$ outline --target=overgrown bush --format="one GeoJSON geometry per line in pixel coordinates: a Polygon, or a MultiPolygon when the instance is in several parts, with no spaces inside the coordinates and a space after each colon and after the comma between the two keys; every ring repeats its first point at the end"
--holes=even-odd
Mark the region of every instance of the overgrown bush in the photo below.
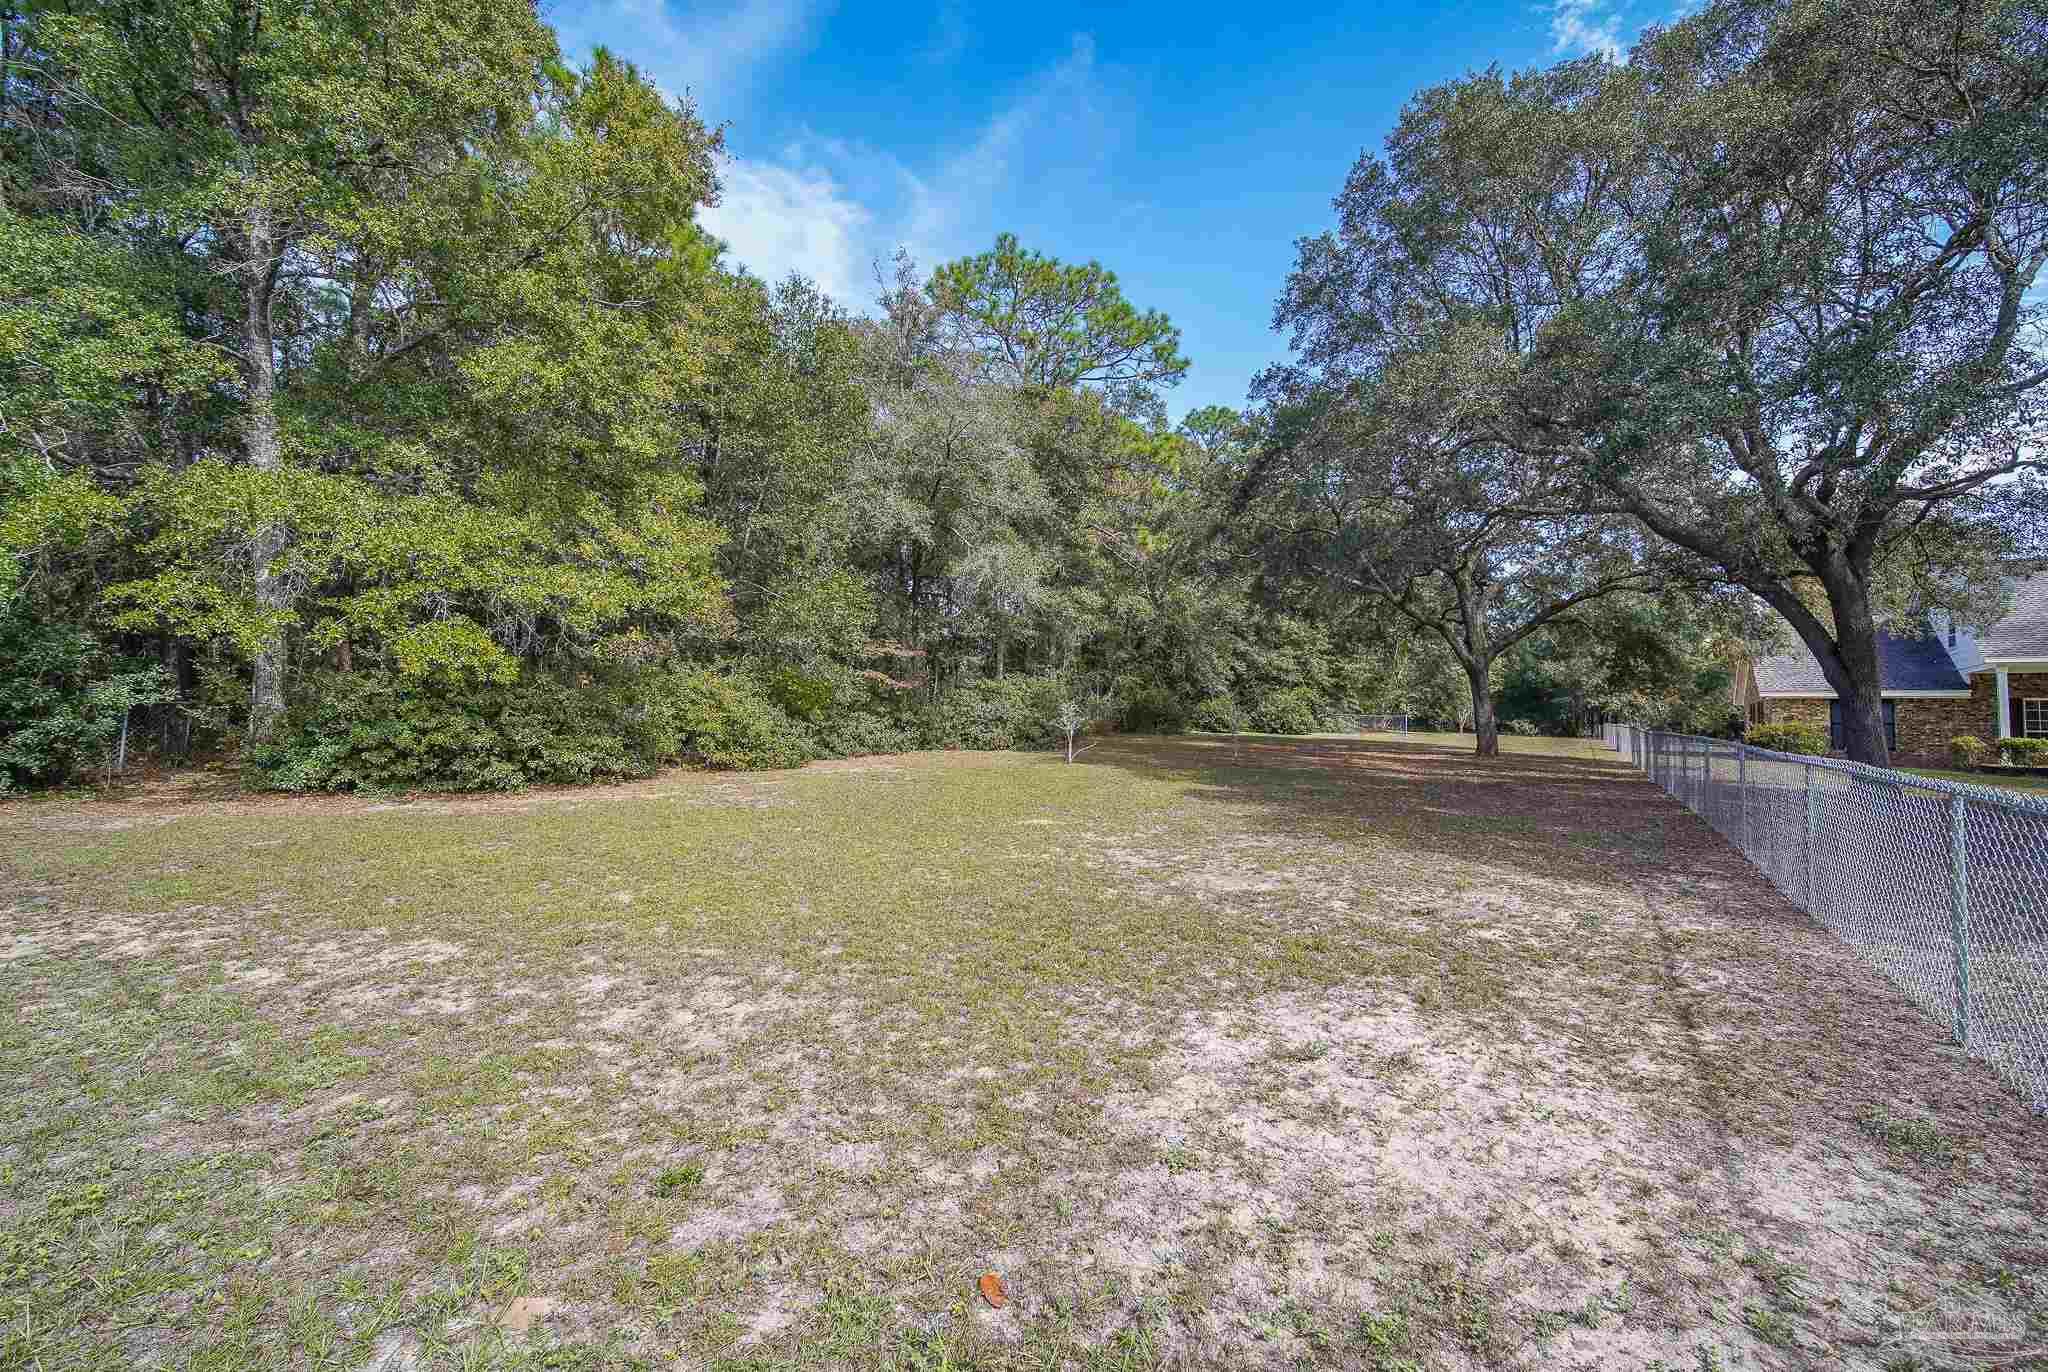
{"type": "Polygon", "coordinates": [[[692,759],[718,769],[753,770],[794,767],[820,755],[811,731],[777,704],[769,685],[750,672],[702,668],[663,674],[645,685],[649,707],[659,727],[662,759],[692,759]]]}
{"type": "Polygon", "coordinates": [[[1541,731],[1535,722],[1527,719],[1518,718],[1504,721],[1501,726],[1503,732],[1520,737],[1531,737],[1539,735],[1541,731]]]}
{"type": "Polygon", "coordinates": [[[1068,696],[1067,683],[1055,674],[1018,674],[966,683],[941,696],[932,733],[923,746],[979,749],[1037,748],[1051,745],[1058,733],[1052,722],[1060,703],[1068,696]]]}
{"type": "Polygon", "coordinates": [[[1745,742],[1755,747],[1783,753],[1818,756],[1826,756],[1830,751],[1828,736],[1818,728],[1807,724],[1788,722],[1784,723],[1770,723],[1754,726],[1747,731],[1745,742]]]}
{"type": "Polygon", "coordinates": [[[257,785],[280,790],[510,790],[536,784],[569,784],[649,775],[665,763],[692,761],[715,768],[754,769],[797,766],[821,752],[809,726],[776,704],[772,686],[747,670],[645,670],[602,680],[531,673],[508,685],[453,686],[374,673],[317,676],[302,682],[276,738],[251,750],[247,759],[257,785]]]}
{"type": "Polygon", "coordinates": [[[271,740],[250,750],[246,759],[256,785],[278,790],[509,790],[540,783],[573,783],[650,774],[662,761],[662,735],[631,698],[617,691],[536,674],[506,685],[446,686],[372,673],[316,676],[301,682],[282,725],[271,740]]]}
{"type": "Polygon", "coordinates": [[[829,713],[815,728],[819,755],[825,757],[844,757],[910,751],[925,747],[928,734],[922,717],[913,713],[909,715],[885,708],[863,708],[829,713]]]}
{"type": "MultiPolygon", "coordinates": [[[[572,783],[644,776],[671,762],[741,770],[792,767],[814,759],[937,748],[994,749],[1049,747],[1059,740],[1054,722],[1061,701],[1079,698],[1091,717],[1166,733],[1184,728],[1191,713],[1164,688],[1137,688],[1121,710],[1101,696],[1077,696],[1073,683],[1057,673],[1023,674],[964,682],[936,697],[842,665],[795,668],[755,660],[688,668],[622,665],[569,677],[532,671],[508,685],[457,687],[374,672],[299,677],[289,710],[274,739],[247,754],[254,784],[280,790],[505,790],[546,783],[572,783]]],[[[1307,733],[1319,727],[1318,696],[1305,687],[1271,693],[1250,723],[1269,732],[1307,733]]],[[[1231,697],[1218,695],[1197,707],[1205,724],[1228,727],[1244,724],[1231,697]]]]}
{"type": "Polygon", "coordinates": [[[1314,692],[1305,687],[1291,687],[1272,692],[1265,696],[1250,713],[1249,722],[1253,730],[1266,733],[1299,735],[1316,732],[1320,722],[1320,702],[1314,692]]]}
{"type": "Polygon", "coordinates": [[[1226,694],[1211,695],[1198,702],[1189,712],[1187,720],[1188,727],[1199,731],[1224,733],[1241,731],[1245,724],[1244,716],[1234,698],[1226,694]]]}
{"type": "Polygon", "coordinates": [[[1118,719],[1119,726],[1124,732],[1138,734],[1180,734],[1187,729],[1190,721],[1187,707],[1174,693],[1162,686],[1146,685],[1126,692],[1118,719]]]}
{"type": "Polygon", "coordinates": [[[1990,750],[1983,740],[1973,735],[1960,735],[1949,740],[1948,746],[1951,762],[1959,769],[1972,770],[1982,765],[1990,750]]]}
{"type": "Polygon", "coordinates": [[[17,604],[0,609],[0,792],[70,781],[110,767],[126,719],[136,707],[173,700],[176,691],[168,673],[156,664],[108,657],[91,635],[73,627],[40,623],[17,604]]]}
{"type": "Polygon", "coordinates": [[[2015,738],[2000,739],[2000,749],[2006,763],[2014,766],[2031,767],[2048,765],[2048,738],[2015,738]]]}
{"type": "Polygon", "coordinates": [[[834,702],[835,683],[831,674],[825,670],[807,671],[791,666],[771,666],[760,669],[758,676],[768,696],[792,718],[814,721],[822,720],[834,702]]]}

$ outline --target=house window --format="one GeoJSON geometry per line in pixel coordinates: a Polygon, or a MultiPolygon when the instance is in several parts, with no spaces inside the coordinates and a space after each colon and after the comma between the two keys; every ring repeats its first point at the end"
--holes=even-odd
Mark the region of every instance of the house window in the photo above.
{"type": "MultiPolygon", "coordinates": [[[[1830,747],[1839,751],[1846,751],[1846,733],[1841,700],[1830,700],[1830,747]]],[[[1885,700],[1881,702],[1884,729],[1888,749],[1896,750],[1898,746],[1896,713],[1897,701],[1885,700]]]]}
{"type": "Polygon", "coordinates": [[[2022,735],[2031,738],[2048,738],[2048,698],[2027,698],[2022,701],[2022,735]]]}

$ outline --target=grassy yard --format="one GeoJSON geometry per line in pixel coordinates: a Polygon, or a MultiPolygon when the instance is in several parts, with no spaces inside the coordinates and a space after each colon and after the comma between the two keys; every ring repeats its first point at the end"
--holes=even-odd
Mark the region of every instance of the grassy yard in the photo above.
{"type": "Polygon", "coordinates": [[[2036,793],[2048,793],[2048,777],[2016,774],[2006,775],[1994,772],[1911,768],[1905,769],[1919,775],[1968,784],[2006,788],[2036,793]]]}
{"type": "Polygon", "coordinates": [[[194,782],[0,807],[0,1368],[599,1368],[1335,1366],[1358,1368],[2019,1368],[2048,1341],[2048,1126],[1675,803],[1592,743],[1509,739],[1510,756],[1481,764],[1463,740],[1110,740],[1069,766],[1043,754],[923,754],[737,778],[676,774],[633,786],[477,800],[250,799],[194,782]],[[993,1310],[974,1288],[993,1269],[1010,1297],[993,1310]]]}

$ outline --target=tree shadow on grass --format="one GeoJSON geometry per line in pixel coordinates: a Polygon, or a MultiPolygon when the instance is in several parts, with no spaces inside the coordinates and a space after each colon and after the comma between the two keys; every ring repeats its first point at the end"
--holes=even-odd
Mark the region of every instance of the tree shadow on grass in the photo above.
{"type": "MultiPolygon", "coordinates": [[[[1425,867],[1444,859],[1505,867],[1546,879],[1696,896],[1739,888],[1777,916],[1797,916],[1754,868],[1703,822],[1618,758],[1531,752],[1479,758],[1466,747],[1433,742],[1250,735],[1204,735],[1183,737],[1111,737],[1099,741],[1075,763],[1191,782],[1190,800],[1261,810],[1275,830],[1345,842],[1388,842],[1425,867]]],[[[1056,755],[1044,765],[1065,765],[1056,755]]]]}
{"type": "Polygon", "coordinates": [[[1383,872],[1391,885],[1413,870],[1420,899],[1407,916],[1469,929],[1444,945],[1510,959],[1511,1013],[1600,1050],[1590,1060],[1604,1074],[1646,1047],[1645,1027],[1659,1026],[1669,1099],[1689,1099],[1704,1164],[1726,1170],[1725,1149],[1746,1133],[1778,1139],[1851,1133],[1875,1101],[1924,1111],[1977,1138],[2004,1137],[2029,1159],[2048,1151],[2048,1132],[2032,1130],[2010,1085],[1955,1046],[1948,1027],[1921,1011],[1895,984],[1787,898],[1710,826],[1619,759],[1521,754],[1486,760],[1442,743],[1205,735],[1197,738],[1106,738],[1077,762],[1190,783],[1188,801],[1229,807],[1274,832],[1355,845],[1368,881],[1383,872]],[[1495,945],[1480,931],[1502,921],[1522,934],[1495,945]],[[1429,885],[1456,891],[1447,900],[1422,894],[1429,885]]]}
{"type": "MultiPolygon", "coordinates": [[[[1731,1084],[1775,1083],[1767,1095],[1787,1117],[1832,1115],[1835,1123],[1887,1094],[1982,1116],[2009,1112],[2016,1101],[1995,1075],[1954,1047],[1948,1027],[1924,1013],[1876,968],[1787,899],[1730,842],[1622,760],[1523,753],[1487,759],[1437,743],[1260,736],[1105,739],[1077,762],[1189,782],[1188,800],[1252,812],[1273,832],[1350,844],[1392,882],[1404,871],[1471,895],[1475,907],[1533,877],[1552,886],[1524,891],[1505,918],[1563,924],[1604,905],[1652,940],[1626,957],[1637,965],[1601,988],[1600,935],[1564,936],[1567,961],[1587,957],[1557,1009],[1579,1025],[1625,1006],[1612,1035],[1617,1046],[1633,1044],[1633,1024],[1664,1021],[1684,1043],[1686,1070],[1716,1136],[1729,1130],[1731,1084]],[[1575,904],[1571,885],[1624,897],[1575,904]],[[1498,888],[1471,881],[1474,867],[1500,872],[1498,888]]],[[[1462,895],[1423,902],[1432,918],[1456,918],[1462,895]]]]}

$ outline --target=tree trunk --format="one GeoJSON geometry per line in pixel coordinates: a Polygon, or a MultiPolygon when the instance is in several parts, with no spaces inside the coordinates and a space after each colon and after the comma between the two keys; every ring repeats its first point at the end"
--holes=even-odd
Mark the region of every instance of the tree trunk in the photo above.
{"type": "MultiPolygon", "coordinates": [[[[276,471],[282,464],[282,442],[276,406],[276,365],[270,308],[281,247],[267,206],[252,206],[245,215],[242,270],[245,319],[242,355],[245,390],[244,438],[248,463],[259,471],[276,471]]],[[[253,743],[267,738],[283,711],[286,643],[282,629],[274,630],[255,652],[247,739],[253,743]]],[[[284,525],[273,520],[252,531],[250,556],[253,587],[258,604],[268,612],[289,608],[290,588],[277,563],[288,541],[284,525]]]]}
{"type": "Polygon", "coordinates": [[[1816,658],[1840,702],[1845,750],[1851,760],[1886,768],[1891,761],[1882,714],[1882,669],[1878,651],[1878,630],[1869,602],[1867,585],[1846,566],[1830,568],[1823,578],[1834,623],[1832,652],[1816,651],[1816,658]]]}
{"type": "Polygon", "coordinates": [[[1001,679],[1005,676],[1006,660],[1007,636],[999,627],[995,634],[994,657],[995,678],[1001,679]]]}
{"type": "Polygon", "coordinates": [[[355,264],[351,283],[349,313],[346,331],[346,364],[352,377],[362,377],[369,369],[369,327],[373,313],[380,272],[376,265],[359,257],[355,264]]]}
{"type": "Polygon", "coordinates": [[[1881,767],[1890,766],[1889,748],[1883,723],[1881,669],[1877,645],[1877,630],[1863,586],[1847,581],[1847,594],[1838,597],[1834,586],[1829,587],[1836,624],[1835,636],[1840,675],[1826,670],[1830,664],[1823,658],[1822,667],[1839,698],[1844,729],[1844,747],[1851,760],[1881,767]]]}
{"type": "Polygon", "coordinates": [[[1475,754],[1484,757],[1496,757],[1499,753],[1498,727],[1492,697],[1490,679],[1490,662],[1481,661],[1466,665],[1472,698],[1472,716],[1476,739],[1475,754]]]}

